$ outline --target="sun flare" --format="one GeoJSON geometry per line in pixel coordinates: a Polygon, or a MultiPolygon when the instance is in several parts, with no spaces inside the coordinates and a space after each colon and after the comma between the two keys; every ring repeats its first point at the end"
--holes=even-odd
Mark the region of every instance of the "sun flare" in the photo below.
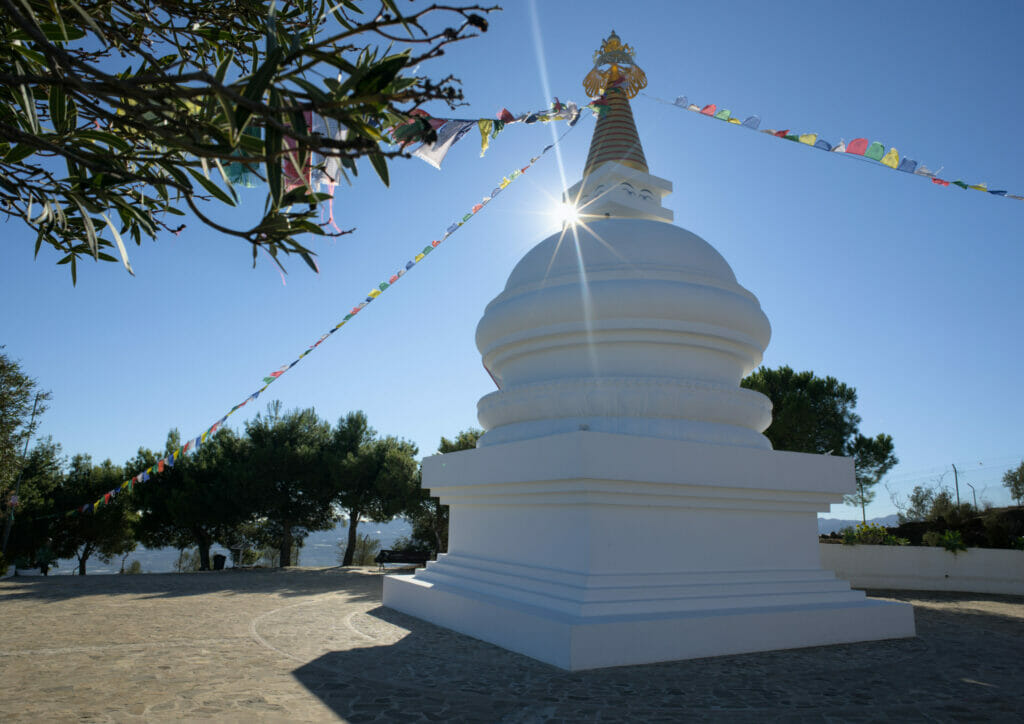
{"type": "Polygon", "coordinates": [[[580,212],[577,206],[570,202],[560,202],[556,208],[555,213],[556,217],[560,224],[571,226],[580,222],[581,218],[580,212]]]}

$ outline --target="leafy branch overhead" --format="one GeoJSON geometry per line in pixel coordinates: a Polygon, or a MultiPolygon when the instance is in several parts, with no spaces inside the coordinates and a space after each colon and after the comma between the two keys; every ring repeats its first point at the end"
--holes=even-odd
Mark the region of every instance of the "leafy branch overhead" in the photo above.
{"type": "Polygon", "coordinates": [[[0,210],[36,232],[35,253],[45,244],[57,251],[76,279],[76,262],[83,257],[122,262],[131,272],[125,242],[182,230],[186,209],[208,227],[251,243],[254,257],[262,246],[277,260],[280,254],[298,254],[315,270],[312,253],[297,240],[301,234],[326,235],[318,220],[317,205],[328,198],[306,183],[288,184],[288,169],[333,162],[345,180],[357,173],[356,160],[365,156],[386,185],[388,159],[405,154],[392,143],[388,130],[401,125],[403,142],[433,141],[434,131],[410,111],[429,101],[443,101],[453,108],[463,97],[453,76],[433,80],[412,74],[423,61],[443,55],[445,46],[486,30],[488,7],[432,5],[401,14],[395,0],[326,2],[322,0],[207,2],[108,0],[54,3],[49,0],[0,0],[0,210]],[[218,218],[218,212],[239,202],[229,165],[237,163],[266,183],[268,191],[261,219],[240,229],[218,218]],[[307,121],[313,116],[345,132],[329,133],[307,121]]]}

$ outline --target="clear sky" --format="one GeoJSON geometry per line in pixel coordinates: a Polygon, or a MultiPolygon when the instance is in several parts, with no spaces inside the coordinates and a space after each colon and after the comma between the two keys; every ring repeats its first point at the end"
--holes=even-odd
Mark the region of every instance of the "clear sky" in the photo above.
{"type": "MultiPolygon", "coordinates": [[[[961,470],[961,495],[1007,504],[1001,474],[1024,459],[1021,325],[1024,203],[951,187],[766,136],[664,105],[641,94],[632,105],[651,171],[676,185],[666,202],[679,224],[704,237],[728,259],[741,283],[756,294],[774,326],[764,362],[834,376],[858,389],[862,433],[891,433],[901,462],[886,481],[901,496],[918,483],[952,482],[951,462],[961,470]]],[[[356,233],[317,245],[321,275],[292,260],[286,286],[265,255],[253,270],[249,248],[192,222],[183,234],[129,249],[136,277],[112,263],[83,264],[76,288],[48,250],[32,260],[32,236],[16,222],[0,222],[0,343],[55,397],[41,427],[71,452],[124,461],[140,446],[161,449],[170,427],[195,437],[260,386],[262,377],[294,359],[366,295],[490,191],[500,179],[551,143],[551,126],[511,125],[480,159],[476,133],[456,144],[440,172],[416,159],[393,164],[391,189],[384,189],[367,164],[354,187],[340,189],[334,207],[341,223],[356,233]]],[[[955,178],[1024,195],[1024,174],[1018,142],[1024,99],[1020,91],[1022,5],[989,0],[826,3],[788,7],[759,2],[514,2],[491,16],[491,30],[481,38],[458,44],[420,72],[460,77],[469,106],[449,115],[490,118],[504,106],[515,114],[548,106],[552,95],[585,104],[581,82],[600,43],[612,28],[636,50],[652,96],[728,108],[738,115],[760,114],[763,127],[815,133],[834,143],[865,136],[955,178]]],[[[378,300],[268,389],[261,399],[281,399],[287,408],[312,406],[329,421],[361,408],[380,432],[409,438],[427,455],[442,437],[476,424],[475,401],[494,388],[474,346],[475,325],[521,255],[558,228],[552,211],[563,184],[558,157],[552,152],[378,300]]],[[[588,115],[559,147],[566,185],[579,179],[594,123],[588,115]]],[[[264,191],[240,189],[246,201],[237,213],[257,218],[264,191]]],[[[882,486],[868,517],[894,511],[882,486]]],[[[834,506],[832,515],[854,518],[856,510],[834,506]]]]}

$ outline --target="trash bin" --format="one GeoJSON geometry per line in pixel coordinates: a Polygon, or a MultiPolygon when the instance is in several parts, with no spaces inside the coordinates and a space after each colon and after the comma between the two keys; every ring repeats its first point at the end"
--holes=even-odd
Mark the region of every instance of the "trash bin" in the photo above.
{"type": "Polygon", "coordinates": [[[223,570],[225,565],[226,560],[226,556],[219,554],[215,554],[213,557],[213,570],[223,570]]]}

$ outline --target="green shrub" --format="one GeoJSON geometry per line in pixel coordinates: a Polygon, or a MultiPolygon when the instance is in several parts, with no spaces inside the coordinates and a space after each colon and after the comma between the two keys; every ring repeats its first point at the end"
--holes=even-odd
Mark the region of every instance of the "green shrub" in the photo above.
{"type": "Polygon", "coordinates": [[[1011,545],[1012,549],[1024,551],[1024,536],[1021,536],[1012,541],[1011,545]]]}
{"type": "MultiPolygon", "coordinates": [[[[357,538],[354,549],[352,564],[358,566],[373,565],[378,552],[382,549],[380,539],[374,538],[367,534],[357,533],[357,538]]],[[[339,540],[339,545],[338,560],[340,564],[343,560],[347,543],[339,540]]]]}
{"type": "Polygon", "coordinates": [[[933,530],[929,530],[924,533],[922,537],[923,545],[932,547],[936,547],[942,545],[942,535],[940,532],[933,530]]]}
{"type": "Polygon", "coordinates": [[[955,554],[959,551],[966,551],[967,549],[960,531],[950,530],[946,530],[942,535],[940,543],[947,550],[955,554]]]}
{"type": "Polygon", "coordinates": [[[844,545],[854,545],[858,544],[873,545],[898,545],[903,546],[909,544],[909,540],[892,535],[883,525],[863,523],[857,525],[855,529],[847,528],[842,531],[844,545]]]}

